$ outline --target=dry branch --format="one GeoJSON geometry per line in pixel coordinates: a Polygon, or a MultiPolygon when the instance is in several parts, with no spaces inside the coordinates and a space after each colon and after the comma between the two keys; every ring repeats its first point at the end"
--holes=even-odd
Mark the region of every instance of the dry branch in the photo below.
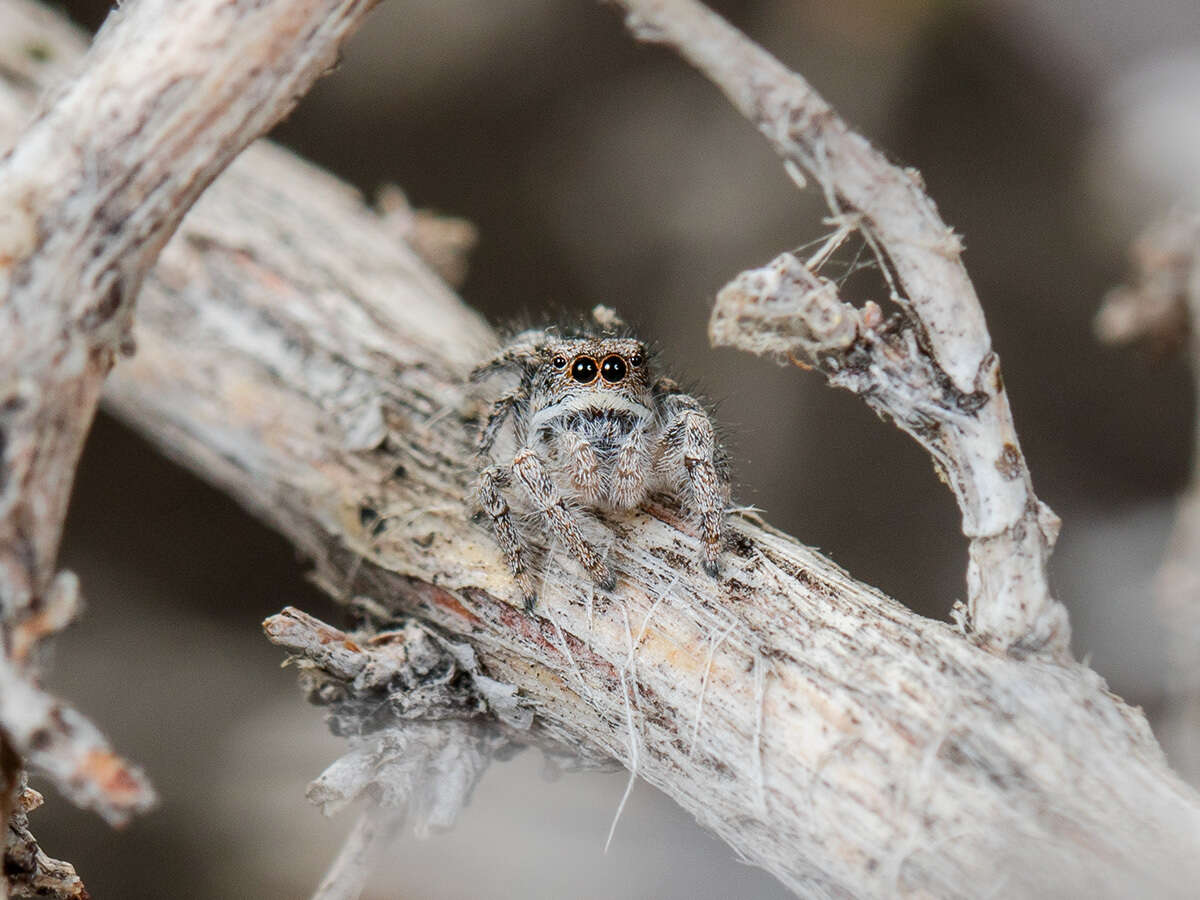
{"type": "MultiPolygon", "coordinates": [[[[175,3],[170,0],[139,0],[118,7],[82,60],[79,77],[63,83],[21,134],[4,134],[7,152],[0,161],[0,614],[6,651],[0,659],[0,730],[6,743],[74,801],[119,824],[154,802],[154,792],[140,770],[115,756],[98,728],[38,687],[30,653],[41,638],[70,622],[78,605],[78,585],[71,573],[56,573],[56,560],[74,471],[107,374],[120,352],[133,352],[129,331],[134,299],[146,272],[192,202],[242,149],[276,122],[317,77],[330,68],[339,46],[374,2],[367,0],[175,3]]],[[[25,2],[9,2],[0,7],[0,33],[9,59],[0,72],[10,89],[0,117],[9,128],[19,124],[19,111],[35,107],[28,86],[77,63],[81,41],[65,25],[25,2]],[[26,88],[23,99],[11,87],[26,88]]]]}
{"type": "MultiPolygon", "coordinates": [[[[1140,234],[1133,247],[1134,283],[1111,290],[1096,318],[1096,331],[1101,340],[1114,344],[1140,342],[1158,349],[1187,346],[1198,397],[1200,393],[1200,338],[1197,327],[1200,322],[1200,214],[1178,209],[1140,234]]],[[[1200,422],[1198,418],[1195,467],[1188,490],[1180,500],[1172,535],[1156,584],[1157,606],[1168,633],[1167,705],[1162,719],[1163,740],[1177,769],[1194,784],[1200,783],[1200,452],[1200,422]]]]}
{"type": "MultiPolygon", "coordinates": [[[[1001,649],[1066,655],[1070,636],[1065,609],[1050,595],[1046,566],[1059,528],[1056,516],[1034,493],[980,305],[961,259],[962,241],[941,219],[916,170],[897,168],[847,125],[812,87],[696,0],[614,0],[627,14],[627,24],[640,39],[669,45],[715,83],[770,142],[800,184],[806,171],[821,186],[842,235],[857,228],[877,255],[913,340],[898,352],[909,355],[907,363],[836,383],[861,393],[876,410],[891,417],[933,455],[940,474],[955,493],[969,545],[967,625],[978,640],[1001,649]]],[[[888,357],[852,308],[836,300],[827,281],[804,275],[802,262],[787,253],[759,272],[747,273],[728,288],[713,315],[713,341],[786,358],[822,348],[827,351],[809,361],[831,377],[851,366],[891,365],[888,357]],[[858,329],[862,336],[840,334],[838,347],[823,348],[806,335],[781,334],[779,329],[818,333],[830,327],[858,329]],[[819,317],[841,317],[839,325],[819,317]]]]}
{"type": "MultiPolygon", "coordinates": [[[[608,553],[620,580],[613,594],[597,594],[586,577],[552,548],[542,572],[541,615],[528,617],[485,525],[473,523],[471,439],[482,404],[464,385],[464,374],[495,344],[492,332],[345,187],[276,149],[260,143],[246,152],[205,194],[162,254],[139,300],[137,356],[122,362],[109,381],[108,404],[175,458],[223,488],[280,530],[315,562],[318,579],[330,592],[400,618],[415,615],[472,646],[489,677],[516,687],[536,716],[529,735],[629,763],[742,853],[807,897],[977,896],[984,889],[1005,896],[1185,896],[1200,877],[1200,798],[1169,771],[1141,713],[1112,696],[1096,673],[1063,657],[1037,656],[1021,661],[967,641],[957,629],[916,616],[813,551],[747,515],[733,516],[720,583],[694,568],[698,540],[677,509],[657,504],[610,524],[617,538],[608,553]]],[[[979,366],[955,373],[972,391],[979,366]]],[[[978,350],[986,332],[955,336],[978,350]]]]}
{"type": "Polygon", "coordinates": [[[41,849],[28,828],[28,814],[43,803],[42,795],[26,786],[22,777],[16,803],[7,825],[7,836],[3,862],[7,885],[7,896],[13,900],[24,900],[28,898],[54,898],[58,900],[88,900],[89,896],[74,868],[70,864],[48,857],[41,849]]]}

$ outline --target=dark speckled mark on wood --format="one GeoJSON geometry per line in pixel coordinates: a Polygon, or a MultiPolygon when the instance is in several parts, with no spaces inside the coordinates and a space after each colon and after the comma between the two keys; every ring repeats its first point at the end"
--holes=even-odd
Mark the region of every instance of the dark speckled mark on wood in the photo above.
{"type": "MultiPolygon", "coordinates": [[[[501,623],[505,630],[538,647],[544,655],[561,660],[564,669],[572,665],[564,654],[559,636],[560,632],[549,619],[536,615],[531,616],[521,609],[504,602],[481,590],[468,588],[463,591],[475,603],[481,607],[480,613],[501,623]]],[[[561,637],[572,659],[581,667],[585,665],[603,679],[611,690],[618,690],[620,676],[615,666],[605,658],[595,654],[579,637],[562,629],[561,637]]]]}
{"type": "Polygon", "coordinates": [[[752,557],[756,548],[754,543],[749,537],[744,534],[735,532],[730,543],[732,552],[744,559],[748,559],[752,557]]]}
{"type": "Polygon", "coordinates": [[[998,788],[1008,791],[1018,788],[1032,791],[1033,783],[1021,768],[1007,755],[991,742],[986,742],[978,735],[971,736],[959,733],[953,733],[945,738],[938,750],[937,756],[955,766],[968,767],[982,775],[998,788]]]}
{"type": "Polygon", "coordinates": [[[51,61],[54,57],[54,49],[50,44],[40,41],[35,41],[26,45],[24,49],[26,56],[31,60],[38,63],[45,63],[51,61]]]}
{"type": "Polygon", "coordinates": [[[379,515],[378,511],[370,505],[364,503],[359,506],[358,514],[360,525],[365,528],[368,528],[371,536],[376,537],[380,536],[386,528],[387,524],[387,520],[383,517],[379,515]]]}
{"type": "Polygon", "coordinates": [[[680,569],[685,571],[689,569],[691,564],[691,559],[683,554],[669,549],[662,552],[662,558],[665,563],[673,568],[680,569]]]}
{"type": "Polygon", "coordinates": [[[742,600],[754,599],[754,591],[750,586],[735,578],[731,577],[726,579],[725,586],[729,594],[737,599],[742,600]]]}
{"type": "Polygon", "coordinates": [[[114,279],[96,305],[84,315],[81,327],[88,332],[93,331],[109,321],[117,312],[120,308],[124,293],[122,280],[118,277],[114,279]]]}
{"type": "Polygon", "coordinates": [[[1004,446],[1001,454],[995,462],[995,466],[1005,479],[1011,481],[1020,477],[1021,471],[1021,459],[1019,451],[1012,442],[1007,442],[1004,446]]]}

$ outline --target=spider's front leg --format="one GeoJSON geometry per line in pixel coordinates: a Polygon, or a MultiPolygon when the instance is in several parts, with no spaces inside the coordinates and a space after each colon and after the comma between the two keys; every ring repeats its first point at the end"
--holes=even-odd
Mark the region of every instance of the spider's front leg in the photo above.
{"type": "Polygon", "coordinates": [[[479,482],[479,498],[484,511],[491,517],[496,538],[505,556],[515,580],[523,595],[526,611],[532,614],[536,601],[536,592],[534,580],[527,566],[526,549],[513,522],[510,507],[505,496],[505,489],[511,486],[511,474],[502,466],[491,466],[481,472],[479,482]]]}
{"type": "Polygon", "coordinates": [[[496,373],[521,367],[540,353],[548,336],[546,330],[532,329],[515,336],[508,344],[489,359],[476,367],[470,374],[470,380],[474,382],[482,381],[496,373]]]}
{"type": "Polygon", "coordinates": [[[511,413],[524,407],[528,400],[528,396],[523,387],[517,387],[501,395],[493,404],[489,412],[488,418],[477,439],[477,453],[484,457],[490,453],[503,426],[511,413]]]}
{"type": "Polygon", "coordinates": [[[553,532],[585,569],[596,584],[609,592],[615,587],[615,577],[607,564],[586,541],[579,524],[549,474],[544,463],[534,450],[527,447],[519,452],[514,458],[512,466],[513,475],[526,491],[540,514],[544,516],[553,532]]]}
{"type": "Polygon", "coordinates": [[[711,577],[717,577],[720,570],[719,560],[722,532],[729,495],[729,485],[711,420],[699,401],[678,391],[674,384],[664,380],[665,393],[660,395],[660,409],[664,423],[659,449],[658,471],[673,483],[686,483],[688,505],[695,510],[699,520],[702,544],[701,561],[704,569],[711,577]]]}

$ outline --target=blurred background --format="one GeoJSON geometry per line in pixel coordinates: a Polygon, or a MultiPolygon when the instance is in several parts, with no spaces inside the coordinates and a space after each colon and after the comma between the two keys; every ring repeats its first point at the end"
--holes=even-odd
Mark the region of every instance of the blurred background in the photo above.
{"type": "MultiPolygon", "coordinates": [[[[737,499],[917,611],[942,619],[964,592],[965,549],[953,500],[918,447],[851,396],[830,391],[819,377],[706,345],[706,321],[714,293],[738,272],[827,234],[818,193],[797,191],[765,144],[712,87],[663,49],[634,45],[613,9],[585,0],[391,0],[349,46],[340,69],[320,83],[273,136],[373,196],[387,183],[400,184],[414,204],[470,219],[481,236],[462,295],[498,323],[517,315],[610,304],[661,346],[665,362],[715,401],[735,463],[737,499]]],[[[1102,293],[1125,276],[1128,241],[1172,201],[1200,195],[1200,6],[1193,0],[990,0],[971,4],[920,0],[733,0],[713,5],[813,83],[853,124],[897,161],[919,168],[945,219],[965,237],[967,262],[986,312],[1037,491],[1065,520],[1053,570],[1056,594],[1071,608],[1077,655],[1088,655],[1116,692],[1154,714],[1161,703],[1163,632],[1153,613],[1152,582],[1190,465],[1193,399],[1184,361],[1100,347],[1090,323],[1102,293]]],[[[160,809],[119,834],[52,796],[31,823],[47,852],[73,861],[96,898],[177,897],[306,897],[333,856],[353,814],[326,820],[303,797],[305,785],[342,751],[259,632],[259,621],[290,603],[336,623],[339,613],[304,581],[305,561],[231,502],[160,456],[119,424],[102,415],[89,442],[68,524],[63,563],[81,575],[90,604],[81,622],[58,640],[49,683],[105,728],[121,751],[144,764],[164,797],[160,809]]],[[[545,780],[536,752],[491,768],[456,831],[421,843],[406,836],[374,884],[370,897],[785,897],[771,877],[745,866],[654,789],[638,785],[607,855],[601,849],[626,776],[588,774],[545,780]]],[[[98,28],[108,4],[83,0],[62,4],[82,27],[98,28]]],[[[855,275],[848,288],[866,297],[876,290],[870,271],[855,275]]]]}

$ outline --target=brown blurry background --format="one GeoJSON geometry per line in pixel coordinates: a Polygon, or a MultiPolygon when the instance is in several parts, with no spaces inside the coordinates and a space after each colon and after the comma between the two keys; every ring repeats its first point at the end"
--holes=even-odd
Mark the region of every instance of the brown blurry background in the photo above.
{"type": "MultiPolygon", "coordinates": [[[[705,327],[713,295],[733,274],[827,233],[817,192],[797,192],[765,144],[712,87],[663,50],[633,44],[613,10],[586,0],[391,0],[351,44],[339,71],[320,83],[273,136],[373,196],[384,183],[400,184],[415,204],[471,219],[482,235],[462,295],[494,320],[609,304],[662,346],[664,362],[715,400],[737,468],[736,498],[906,604],[939,618],[964,594],[965,547],[952,498],[915,445],[851,396],[827,390],[820,378],[706,345],[705,327]]],[[[1195,189],[1200,139],[1200,6],[1193,0],[997,0],[972,5],[931,0],[751,0],[714,5],[813,83],[848,119],[899,162],[919,167],[946,220],[965,236],[968,266],[984,305],[1038,492],[1065,520],[1054,569],[1056,591],[1072,610],[1076,646],[1126,699],[1154,711],[1161,698],[1162,638],[1148,592],[1170,526],[1171,502],[1188,477],[1193,400],[1183,362],[1098,347],[1089,324],[1102,292],[1123,277],[1128,239],[1167,202],[1195,189]]],[[[164,798],[160,809],[119,834],[52,796],[32,822],[45,848],[74,862],[96,898],[303,897],[314,887],[352,818],[325,819],[303,799],[304,785],[340,752],[257,625],[287,603],[339,622],[285,542],[111,420],[101,416],[89,443],[70,516],[63,563],[80,573],[90,605],[81,623],[58,641],[50,683],[103,726],[122,752],[145,764],[164,798]]],[[[406,836],[374,885],[372,897],[784,897],[783,889],[702,831],[660,794],[639,784],[606,856],[602,845],[625,782],[624,774],[542,777],[539,755],[531,751],[490,769],[456,831],[422,843],[406,836]]],[[[64,4],[79,23],[95,29],[107,4],[83,1],[64,4]]],[[[846,289],[867,297],[877,288],[870,270],[851,276],[846,289]]]]}

